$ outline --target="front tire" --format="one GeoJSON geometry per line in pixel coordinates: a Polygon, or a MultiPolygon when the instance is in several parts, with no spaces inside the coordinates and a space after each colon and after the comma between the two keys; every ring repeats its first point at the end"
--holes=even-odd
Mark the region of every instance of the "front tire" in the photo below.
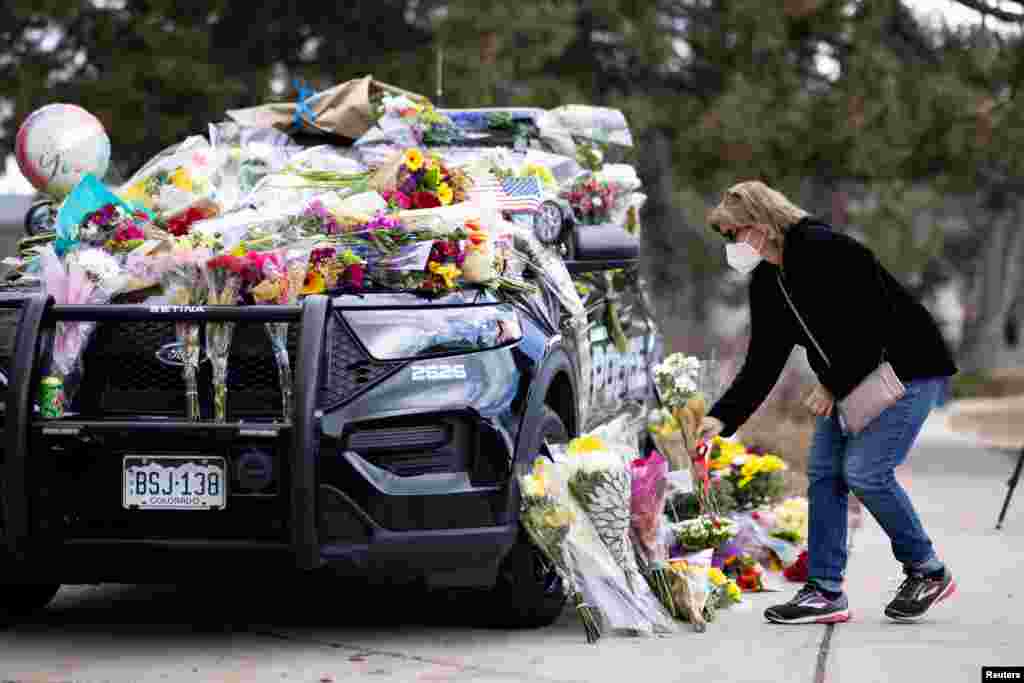
{"type": "MultiPolygon", "coordinates": [[[[517,540],[499,568],[496,584],[491,594],[488,623],[497,628],[538,628],[548,626],[555,622],[562,613],[566,600],[562,580],[534,546],[524,531],[520,529],[517,540]]],[[[557,413],[545,405],[544,413],[528,454],[538,453],[544,440],[550,443],[566,443],[569,439],[567,429],[557,413]]]]}
{"type": "Polygon", "coordinates": [[[48,584],[0,584],[0,615],[7,616],[23,616],[32,612],[46,607],[56,595],[60,588],[60,584],[46,583],[48,584]]]}

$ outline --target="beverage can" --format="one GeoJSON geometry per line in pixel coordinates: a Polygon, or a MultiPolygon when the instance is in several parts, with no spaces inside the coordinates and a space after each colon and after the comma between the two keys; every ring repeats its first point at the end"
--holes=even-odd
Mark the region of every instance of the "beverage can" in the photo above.
{"type": "Polygon", "coordinates": [[[49,376],[42,379],[40,386],[39,404],[41,417],[48,419],[58,419],[64,416],[65,400],[63,380],[59,377],[49,376]]]}

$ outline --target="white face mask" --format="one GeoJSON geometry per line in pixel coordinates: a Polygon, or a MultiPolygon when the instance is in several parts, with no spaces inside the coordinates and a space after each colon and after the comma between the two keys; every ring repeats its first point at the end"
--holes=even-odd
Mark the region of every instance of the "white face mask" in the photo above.
{"type": "Polygon", "coordinates": [[[755,247],[744,241],[744,242],[725,244],[726,258],[730,267],[742,274],[747,274],[753,271],[756,266],[764,259],[755,247]]]}

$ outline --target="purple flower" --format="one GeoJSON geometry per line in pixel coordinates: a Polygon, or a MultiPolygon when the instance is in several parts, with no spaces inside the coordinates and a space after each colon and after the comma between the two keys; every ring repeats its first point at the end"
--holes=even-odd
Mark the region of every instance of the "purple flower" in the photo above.
{"type": "Polygon", "coordinates": [[[413,174],[406,178],[402,183],[399,188],[401,192],[407,195],[410,195],[415,192],[419,181],[417,175],[413,174]]]}

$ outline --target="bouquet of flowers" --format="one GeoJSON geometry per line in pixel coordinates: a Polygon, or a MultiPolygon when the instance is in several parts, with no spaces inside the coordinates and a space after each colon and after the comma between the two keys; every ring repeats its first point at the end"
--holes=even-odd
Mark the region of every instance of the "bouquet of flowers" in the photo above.
{"type": "Polygon", "coordinates": [[[740,443],[716,437],[711,444],[708,464],[714,478],[720,480],[722,488],[727,488],[729,494],[736,502],[737,509],[742,510],[751,509],[777,502],[783,493],[785,486],[784,472],[787,468],[785,461],[773,454],[758,455],[747,452],[745,447],[740,443]]]}
{"type": "MultiPolygon", "coordinates": [[[[72,255],[62,262],[52,246],[47,246],[40,254],[40,266],[46,293],[58,304],[72,304],[105,303],[109,300],[111,293],[96,285],[83,265],[72,255]]],[[[55,328],[50,373],[61,378],[64,383],[65,398],[68,403],[72,400],[76,383],[70,380],[79,369],[84,348],[95,327],[95,321],[57,321],[55,328]]]]}
{"type": "Polygon", "coordinates": [[[449,167],[436,155],[424,155],[418,148],[410,148],[405,151],[394,177],[393,187],[384,190],[382,195],[393,210],[428,209],[464,202],[470,185],[470,179],[463,171],[449,167]]]}
{"type": "Polygon", "coordinates": [[[668,357],[654,368],[656,387],[661,404],[670,412],[674,422],[679,428],[679,432],[668,432],[664,423],[654,437],[659,449],[668,454],[676,469],[690,467],[703,511],[713,514],[719,513],[713,490],[710,486],[706,465],[704,444],[698,443],[697,434],[702,420],[706,414],[707,404],[705,395],[699,390],[698,383],[703,363],[697,358],[676,353],[668,357]],[[680,452],[680,441],[683,448],[680,452]]]}
{"type": "Polygon", "coordinates": [[[744,591],[759,592],[766,590],[764,579],[764,570],[760,563],[749,554],[745,554],[733,555],[725,560],[723,568],[724,573],[735,580],[739,588],[744,591]]]}
{"type": "MultiPolygon", "coordinates": [[[[226,422],[227,378],[227,365],[235,323],[226,321],[211,321],[206,323],[206,352],[212,367],[215,422],[226,422]]],[[[209,259],[204,265],[205,282],[208,294],[207,303],[211,305],[234,305],[238,303],[246,270],[246,258],[225,254],[209,259]]]]}
{"type": "Polygon", "coordinates": [[[792,497],[785,500],[772,510],[775,521],[775,527],[770,534],[775,537],[799,545],[805,545],[808,537],[809,517],[809,504],[806,497],[792,497]]]}
{"type": "Polygon", "coordinates": [[[562,196],[568,201],[579,221],[586,225],[593,225],[611,222],[616,202],[616,197],[620,190],[616,183],[602,180],[591,174],[584,174],[575,180],[568,189],[562,192],[562,196]]]}
{"type": "Polygon", "coordinates": [[[670,527],[677,542],[685,551],[694,552],[702,550],[715,548],[734,537],[738,530],[736,523],[726,518],[722,518],[702,515],[696,518],[672,524],[670,527]]]}
{"type": "MultiPolygon", "coordinates": [[[[309,245],[296,245],[280,251],[278,256],[265,258],[259,263],[262,275],[276,285],[276,303],[292,305],[296,304],[306,282],[310,251],[309,245]]],[[[289,356],[287,347],[288,323],[280,322],[265,323],[265,328],[270,340],[279,374],[282,399],[282,415],[284,420],[291,420],[293,411],[293,382],[289,356]]]]}
{"type": "Polygon", "coordinates": [[[569,479],[569,490],[589,516],[602,540],[625,575],[628,587],[635,591],[638,585],[639,572],[630,537],[631,509],[631,474],[625,462],[597,436],[585,435],[570,441],[567,450],[573,472],[569,479]]]}
{"type": "Polygon", "coordinates": [[[742,601],[742,591],[736,582],[717,567],[709,567],[706,572],[712,589],[705,608],[705,616],[712,622],[715,613],[719,609],[725,608],[742,601]]]}
{"type": "Polygon", "coordinates": [[[601,635],[597,619],[591,607],[585,602],[577,581],[577,568],[566,542],[571,527],[576,520],[572,510],[564,504],[564,496],[560,493],[557,478],[552,476],[550,463],[539,456],[533,464],[531,471],[520,479],[522,495],[520,520],[532,542],[555,568],[561,578],[569,600],[573,603],[583,623],[588,643],[595,643],[601,635]]]}
{"type": "Polygon", "coordinates": [[[118,192],[122,199],[147,208],[159,217],[167,217],[182,211],[204,199],[209,200],[213,194],[213,187],[209,179],[216,167],[216,157],[205,137],[193,136],[179,144],[164,150],[144,165],[118,192]]]}
{"type": "Polygon", "coordinates": [[[632,483],[631,510],[633,539],[645,570],[645,575],[654,592],[673,616],[678,615],[678,609],[673,600],[668,578],[667,549],[662,533],[664,526],[663,512],[667,493],[667,462],[657,451],[652,451],[647,458],[634,459],[631,465],[632,483]]]}
{"type": "Polygon", "coordinates": [[[208,199],[204,199],[174,213],[158,219],[157,223],[170,234],[179,237],[189,234],[195,223],[213,218],[220,214],[220,209],[217,204],[208,199]]]}
{"type": "MultiPolygon", "coordinates": [[[[213,255],[205,247],[195,247],[189,240],[178,240],[166,258],[167,262],[162,274],[161,283],[169,304],[178,306],[199,305],[205,303],[207,292],[202,275],[203,266],[213,255]]],[[[183,377],[186,391],[186,418],[191,421],[197,421],[201,418],[198,394],[197,375],[200,358],[199,323],[179,320],[175,322],[176,341],[182,346],[183,377]]]]}
{"type": "Polygon", "coordinates": [[[703,567],[692,564],[686,560],[680,559],[669,560],[669,582],[674,602],[679,607],[678,614],[681,619],[692,624],[697,633],[706,631],[708,621],[705,612],[709,590],[707,574],[703,567]]]}

